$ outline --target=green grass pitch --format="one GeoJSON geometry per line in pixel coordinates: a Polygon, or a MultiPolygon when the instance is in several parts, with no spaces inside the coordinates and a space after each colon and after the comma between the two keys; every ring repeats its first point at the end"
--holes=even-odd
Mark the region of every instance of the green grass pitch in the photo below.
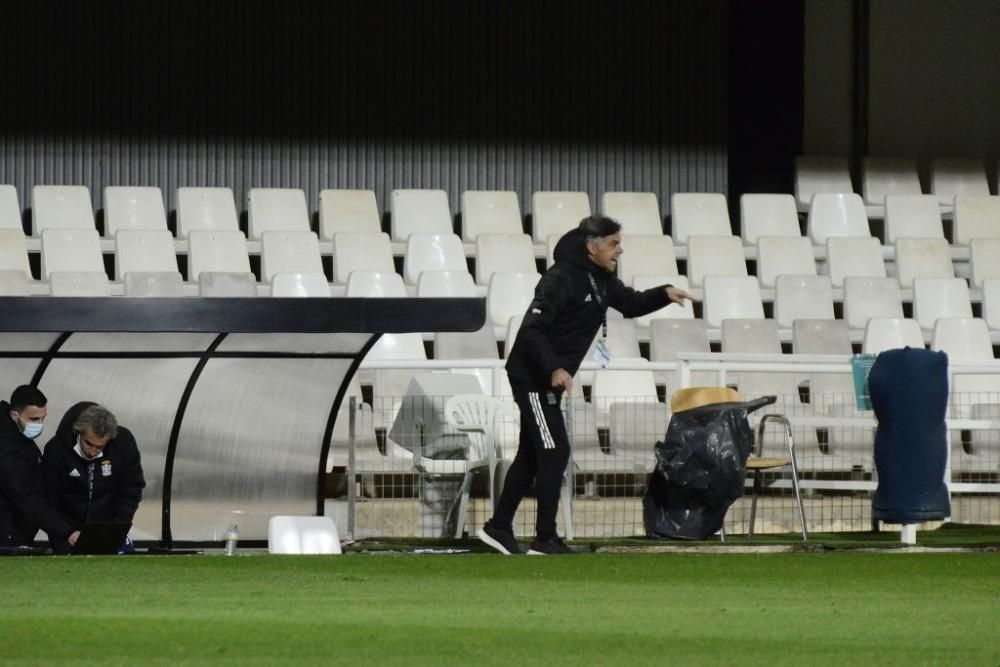
{"type": "Polygon", "coordinates": [[[0,560],[0,665],[275,665],[279,664],[432,665],[603,665],[897,664],[1000,665],[1000,554],[982,553],[589,554],[560,557],[505,557],[489,554],[396,556],[355,554],[338,557],[235,556],[8,558],[0,560]]]}

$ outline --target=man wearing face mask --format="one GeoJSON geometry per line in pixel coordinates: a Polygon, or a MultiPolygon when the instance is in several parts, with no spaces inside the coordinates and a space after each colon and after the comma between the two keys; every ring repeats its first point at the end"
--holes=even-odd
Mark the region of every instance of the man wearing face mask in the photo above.
{"type": "Polygon", "coordinates": [[[139,453],[134,436],[128,429],[119,425],[115,417],[106,407],[90,402],[82,402],[73,406],[64,416],[54,437],[47,443],[42,462],[42,474],[45,502],[49,511],[54,514],[49,535],[54,551],[65,554],[73,549],[85,522],[131,522],[139,504],[145,484],[139,453]]]}
{"type": "Polygon", "coordinates": [[[34,440],[41,434],[47,411],[47,400],[43,393],[33,386],[21,385],[14,390],[10,402],[0,401],[0,547],[31,546],[38,530],[44,522],[42,516],[43,508],[40,475],[40,451],[34,440]]]}

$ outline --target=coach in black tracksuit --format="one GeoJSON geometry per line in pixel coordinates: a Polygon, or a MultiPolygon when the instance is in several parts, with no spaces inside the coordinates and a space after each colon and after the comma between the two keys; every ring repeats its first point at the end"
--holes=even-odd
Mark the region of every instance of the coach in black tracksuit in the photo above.
{"type": "Polygon", "coordinates": [[[541,277],[505,365],[516,402],[520,409],[520,438],[518,452],[510,468],[495,513],[479,533],[479,538],[502,553],[520,553],[511,528],[517,507],[534,480],[537,499],[536,535],[528,554],[569,553],[556,533],[556,518],[560,488],[570,452],[567,434],[560,406],[563,393],[571,391],[572,379],[605,320],[607,307],[614,307],[626,317],[636,317],[655,311],[673,301],[681,303],[690,296],[682,290],[665,284],[638,293],[613,276],[621,250],[620,224],[608,217],[590,216],[560,239],[554,251],[554,265],[541,277]]]}
{"type": "Polygon", "coordinates": [[[41,454],[34,440],[41,434],[47,411],[47,399],[37,388],[27,385],[22,385],[14,390],[10,403],[0,400],[0,547],[31,546],[39,527],[49,529],[44,515],[40,471],[41,454]]]}

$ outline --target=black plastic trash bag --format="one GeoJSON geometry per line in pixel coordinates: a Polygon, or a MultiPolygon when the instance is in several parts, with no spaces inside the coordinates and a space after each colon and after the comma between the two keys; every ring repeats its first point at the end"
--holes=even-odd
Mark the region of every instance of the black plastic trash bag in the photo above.
{"type": "Polygon", "coordinates": [[[665,442],[657,442],[655,446],[656,466],[650,477],[643,500],[644,523],[647,536],[652,538],[700,540],[717,533],[731,504],[743,495],[746,475],[746,461],[753,446],[753,436],[747,417],[750,412],[775,402],[777,397],[767,396],[747,402],[712,403],[673,414],[669,423],[665,442]]]}

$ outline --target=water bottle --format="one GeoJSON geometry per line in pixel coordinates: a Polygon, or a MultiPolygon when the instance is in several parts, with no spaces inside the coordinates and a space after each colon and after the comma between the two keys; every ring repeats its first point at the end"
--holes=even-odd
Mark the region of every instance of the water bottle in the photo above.
{"type": "Polygon", "coordinates": [[[236,555],[239,536],[238,528],[237,524],[232,524],[227,531],[225,535],[225,555],[230,556],[236,555]]]}

